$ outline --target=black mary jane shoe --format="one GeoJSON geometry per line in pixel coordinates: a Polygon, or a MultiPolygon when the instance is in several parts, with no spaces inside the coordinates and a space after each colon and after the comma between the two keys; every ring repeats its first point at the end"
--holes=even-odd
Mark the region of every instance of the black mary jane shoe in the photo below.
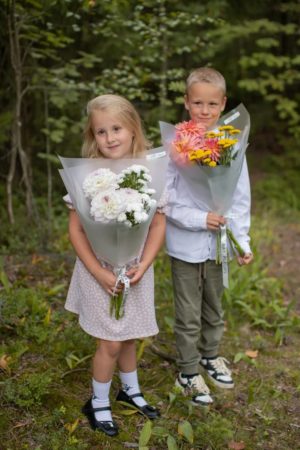
{"type": "Polygon", "coordinates": [[[90,425],[93,430],[98,430],[103,432],[107,435],[111,437],[116,436],[118,433],[118,428],[117,424],[113,421],[98,421],[95,416],[95,412],[107,410],[111,410],[110,406],[106,407],[94,408],[92,405],[92,399],[89,399],[86,403],[82,408],[82,412],[87,418],[90,424],[90,425]]]}
{"type": "Polygon", "coordinates": [[[121,401],[131,405],[138,409],[140,413],[146,416],[150,419],[154,419],[159,418],[160,414],[159,410],[147,404],[141,407],[136,404],[133,399],[137,397],[144,397],[142,393],[137,393],[132,395],[128,395],[127,393],[122,390],[120,390],[116,398],[117,401],[121,401]]]}

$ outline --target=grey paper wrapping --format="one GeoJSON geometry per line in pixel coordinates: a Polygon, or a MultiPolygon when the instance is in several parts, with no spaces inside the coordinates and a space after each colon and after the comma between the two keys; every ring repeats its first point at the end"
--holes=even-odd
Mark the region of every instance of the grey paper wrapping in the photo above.
{"type": "MultiPolygon", "coordinates": [[[[242,131],[237,137],[238,141],[236,145],[238,152],[236,159],[232,161],[230,167],[220,166],[213,167],[194,165],[177,165],[178,170],[187,184],[189,192],[192,197],[195,204],[203,211],[212,211],[225,216],[231,206],[235,189],[240,175],[248,142],[248,138],[250,129],[250,116],[244,105],[240,104],[239,106],[228,113],[218,122],[218,126],[225,125],[232,125],[242,131]]],[[[162,141],[167,151],[169,151],[171,143],[175,137],[175,126],[160,122],[162,141]]]]}
{"type": "Polygon", "coordinates": [[[87,175],[98,168],[108,168],[117,174],[124,169],[134,164],[145,165],[150,171],[152,181],[148,186],[155,189],[155,194],[151,197],[158,201],[162,194],[165,184],[165,177],[168,160],[168,156],[162,147],[148,151],[146,157],[127,159],[115,160],[103,158],[92,159],[88,158],[66,158],[60,157],[63,169],[58,170],[61,176],[72,201],[73,205],[77,212],[88,239],[96,255],[108,263],[115,267],[122,267],[139,256],[141,248],[146,238],[151,221],[156,210],[155,207],[151,210],[147,221],[131,228],[121,223],[110,223],[106,224],[94,221],[89,212],[90,208],[90,202],[85,198],[82,187],[82,183],[87,175]]]}

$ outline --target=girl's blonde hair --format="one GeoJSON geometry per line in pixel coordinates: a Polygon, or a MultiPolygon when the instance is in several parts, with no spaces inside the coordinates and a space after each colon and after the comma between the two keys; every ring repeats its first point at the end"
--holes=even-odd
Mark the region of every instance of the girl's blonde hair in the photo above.
{"type": "Polygon", "coordinates": [[[203,82],[212,84],[218,86],[223,92],[226,96],[226,83],[225,79],[221,73],[216,70],[212,68],[206,67],[201,67],[191,72],[186,81],[186,93],[188,94],[189,89],[194,83],[203,82]]]}
{"type": "Polygon", "coordinates": [[[87,107],[87,122],[83,134],[82,157],[93,158],[102,157],[101,151],[99,149],[95,139],[94,133],[92,129],[92,113],[95,111],[106,111],[111,114],[115,114],[116,118],[121,122],[123,126],[131,131],[133,135],[132,152],[132,156],[135,156],[144,152],[150,148],[150,144],[144,134],[140,117],[133,105],[125,98],[117,95],[109,94],[96,97],[88,102],[87,107]]]}

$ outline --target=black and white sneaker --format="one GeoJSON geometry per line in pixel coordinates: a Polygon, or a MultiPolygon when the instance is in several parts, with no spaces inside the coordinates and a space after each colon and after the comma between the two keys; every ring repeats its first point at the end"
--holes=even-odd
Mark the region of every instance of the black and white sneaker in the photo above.
{"type": "Polygon", "coordinates": [[[175,383],[175,386],[180,388],[184,395],[192,395],[191,403],[196,406],[207,406],[209,405],[214,401],[210,395],[210,391],[203,378],[201,375],[187,376],[183,376],[182,373],[179,373],[175,383]]]}
{"type": "Polygon", "coordinates": [[[234,383],[231,374],[231,370],[226,366],[226,362],[228,365],[229,363],[225,358],[221,357],[215,357],[213,358],[201,358],[200,365],[206,370],[207,374],[214,384],[219,387],[226,389],[230,389],[234,387],[234,383]]]}

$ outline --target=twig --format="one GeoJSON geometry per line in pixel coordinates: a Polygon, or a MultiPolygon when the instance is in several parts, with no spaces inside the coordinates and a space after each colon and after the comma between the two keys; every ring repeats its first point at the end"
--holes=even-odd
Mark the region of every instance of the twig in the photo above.
{"type": "Polygon", "coordinates": [[[73,373],[83,371],[89,371],[89,369],[85,368],[75,368],[73,369],[72,369],[63,373],[61,376],[61,379],[65,377],[65,376],[70,374],[73,373]]]}
{"type": "Polygon", "coordinates": [[[159,356],[163,359],[171,362],[175,362],[176,361],[176,357],[173,356],[160,350],[158,347],[153,344],[150,344],[148,348],[155,354],[159,356]]]}

